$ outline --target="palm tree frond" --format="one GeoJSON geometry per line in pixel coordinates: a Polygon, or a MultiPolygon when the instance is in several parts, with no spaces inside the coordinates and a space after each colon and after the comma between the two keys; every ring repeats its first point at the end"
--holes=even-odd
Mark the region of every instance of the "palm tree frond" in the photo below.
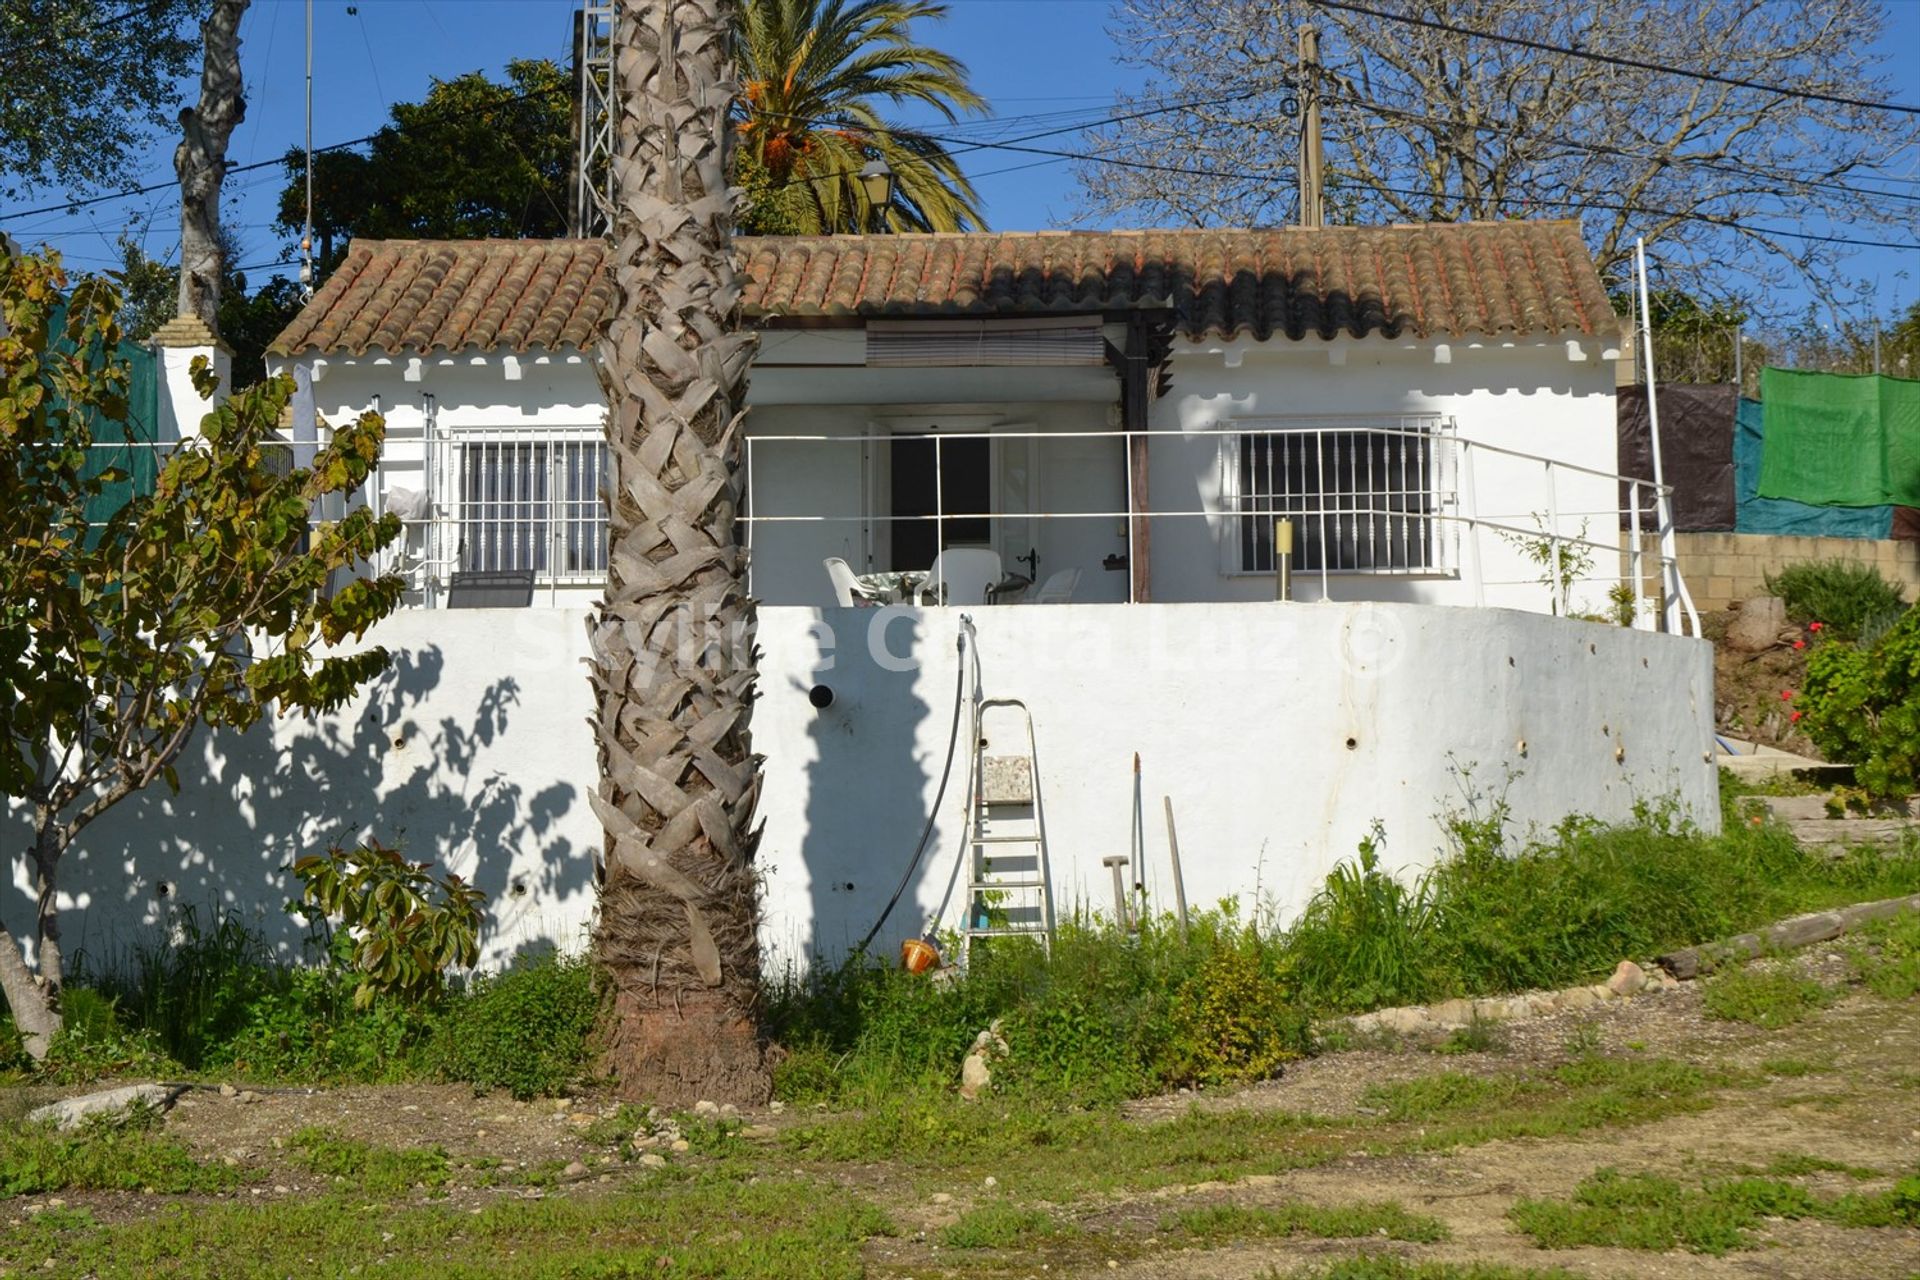
{"type": "Polygon", "coordinates": [[[895,174],[896,198],[887,221],[896,230],[962,231],[986,226],[978,195],[943,142],[887,118],[882,109],[918,103],[950,121],[987,111],[984,99],[971,87],[963,61],[919,43],[910,27],[918,21],[944,19],[949,8],[936,0],[741,0],[737,7],[739,75],[747,88],[734,112],[736,182],[749,193],[743,224],[749,230],[803,234],[866,231],[875,215],[856,176],[871,159],[883,158],[895,174]]]}

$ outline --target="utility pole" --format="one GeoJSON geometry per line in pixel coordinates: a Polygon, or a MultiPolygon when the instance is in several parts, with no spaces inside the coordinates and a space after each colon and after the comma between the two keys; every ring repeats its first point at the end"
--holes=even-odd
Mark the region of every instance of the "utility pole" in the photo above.
{"type": "Polygon", "coordinates": [[[1299,180],[1299,221],[1302,228],[1318,228],[1323,226],[1323,164],[1319,86],[1319,51],[1317,31],[1310,26],[1299,29],[1299,76],[1303,98],[1301,142],[1297,168],[1299,180]]]}

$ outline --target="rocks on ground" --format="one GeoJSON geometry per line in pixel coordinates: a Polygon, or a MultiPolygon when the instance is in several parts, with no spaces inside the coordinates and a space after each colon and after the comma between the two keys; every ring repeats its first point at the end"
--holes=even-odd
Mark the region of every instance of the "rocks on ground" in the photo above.
{"type": "Polygon", "coordinates": [[[112,1089],[67,1099],[29,1111],[27,1118],[31,1123],[49,1123],[60,1130],[70,1130],[95,1117],[119,1117],[140,1106],[165,1109],[178,1094],[178,1090],[161,1084],[140,1084],[112,1089]]]}

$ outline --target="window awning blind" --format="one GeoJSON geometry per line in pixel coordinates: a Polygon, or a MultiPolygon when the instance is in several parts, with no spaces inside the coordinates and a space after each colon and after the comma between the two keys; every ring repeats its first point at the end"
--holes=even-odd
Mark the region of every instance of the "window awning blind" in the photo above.
{"type": "Polygon", "coordinates": [[[871,367],[994,367],[1099,366],[1105,363],[1105,341],[1098,320],[1075,318],[1061,320],[874,322],[866,327],[866,364],[871,367]]]}

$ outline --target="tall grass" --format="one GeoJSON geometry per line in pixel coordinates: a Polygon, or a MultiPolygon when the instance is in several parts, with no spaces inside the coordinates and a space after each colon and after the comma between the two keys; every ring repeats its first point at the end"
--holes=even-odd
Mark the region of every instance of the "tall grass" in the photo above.
{"type": "Polygon", "coordinates": [[[776,1034],[791,1052],[778,1081],[787,1098],[857,1102],[928,1088],[950,1090],[975,1035],[998,1019],[1012,1052],[994,1083],[1091,1102],[1175,1084],[1257,1078],[1304,1049],[1310,1020],[1388,1005],[1565,986],[1602,977],[1619,962],[1749,929],[1797,911],[1920,891],[1920,853],[1866,851],[1838,860],[1808,854],[1778,825],[1753,826],[1730,811],[1723,834],[1706,835],[1663,805],[1644,806],[1625,824],[1570,820],[1538,839],[1515,839],[1504,803],[1477,798],[1446,823],[1452,846],[1431,871],[1409,884],[1382,870],[1377,827],[1286,930],[1244,920],[1229,907],[1203,916],[1186,942],[1162,919],[1131,936],[1084,915],[1064,924],[1050,960],[1031,944],[977,952],[972,972],[945,985],[863,958],[773,988],[769,1005],[776,1034]]]}
{"type": "MultiPolygon", "coordinates": [[[[849,1104],[950,1093],[975,1037],[995,1024],[1012,1052],[992,1063],[995,1087],[1046,1102],[1098,1103],[1172,1086],[1260,1079],[1309,1047],[1311,1021],[1385,1005],[1567,985],[1604,976],[1617,962],[1750,929],[1790,913],[1920,890],[1920,852],[1868,852],[1837,860],[1808,854],[1779,826],[1753,825],[1730,809],[1724,834],[1706,835],[1657,805],[1616,826],[1572,819],[1539,839],[1516,839],[1504,804],[1477,799],[1447,822],[1452,848],[1420,879],[1405,883],[1383,870],[1377,828],[1288,928],[1243,914],[1232,901],[1198,915],[1185,935],[1163,916],[1129,933],[1086,913],[1064,920],[1050,955],[1027,939],[990,939],[964,975],[914,976],[865,955],[769,986],[765,1012],[787,1054],[777,1077],[783,1097],[849,1104]]],[[[102,992],[72,991],[75,1029],[61,1062],[68,1074],[140,1069],[151,1043],[187,1067],[264,1079],[358,1082],[440,1077],[527,1094],[563,1089],[589,1069],[598,998],[590,965],[550,956],[415,1008],[390,1004],[354,1011],[350,973],[282,964],[230,914],[201,921],[189,912],[168,938],[130,949],[125,968],[93,979],[102,992]]]]}
{"type": "Polygon", "coordinates": [[[291,969],[238,913],[216,907],[204,925],[197,907],[187,904],[175,909],[167,931],[132,941],[121,955],[83,958],[76,981],[110,997],[122,1022],[151,1031],[171,1059],[193,1070],[208,1064],[247,1024],[251,1011],[265,998],[288,991],[291,969]]]}
{"type": "Polygon", "coordinates": [[[29,1064],[5,1014],[0,1011],[0,1072],[69,1082],[114,1075],[205,1074],[226,1078],[324,1083],[379,1083],[439,1079],[508,1090],[522,1097],[565,1090],[590,1071],[593,1024],[600,1003],[592,969],[585,959],[545,953],[421,1000],[383,994],[362,1008],[354,999],[358,976],[332,948],[322,964],[299,964],[279,955],[240,914],[219,906],[205,914],[183,905],[153,934],[126,940],[115,952],[81,957],[63,996],[66,1024],[44,1064],[29,1064]]]}
{"type": "Polygon", "coordinates": [[[777,984],[770,990],[768,1009],[774,1033],[790,1052],[779,1073],[780,1090],[790,1099],[853,1102],[919,1087],[949,1088],[977,1034],[997,1023],[1012,1052],[994,1065],[996,1085],[1091,1101],[1117,1098],[1172,1084],[1216,1082],[1267,1075],[1307,1046],[1307,1023],[1291,996],[1279,935],[1241,918],[1234,903],[1196,916],[1185,940],[1168,917],[1150,918],[1132,935],[1084,913],[1062,921],[1050,957],[1028,939],[994,939],[975,948],[968,973],[950,982],[912,976],[866,955],[777,984]]]}

